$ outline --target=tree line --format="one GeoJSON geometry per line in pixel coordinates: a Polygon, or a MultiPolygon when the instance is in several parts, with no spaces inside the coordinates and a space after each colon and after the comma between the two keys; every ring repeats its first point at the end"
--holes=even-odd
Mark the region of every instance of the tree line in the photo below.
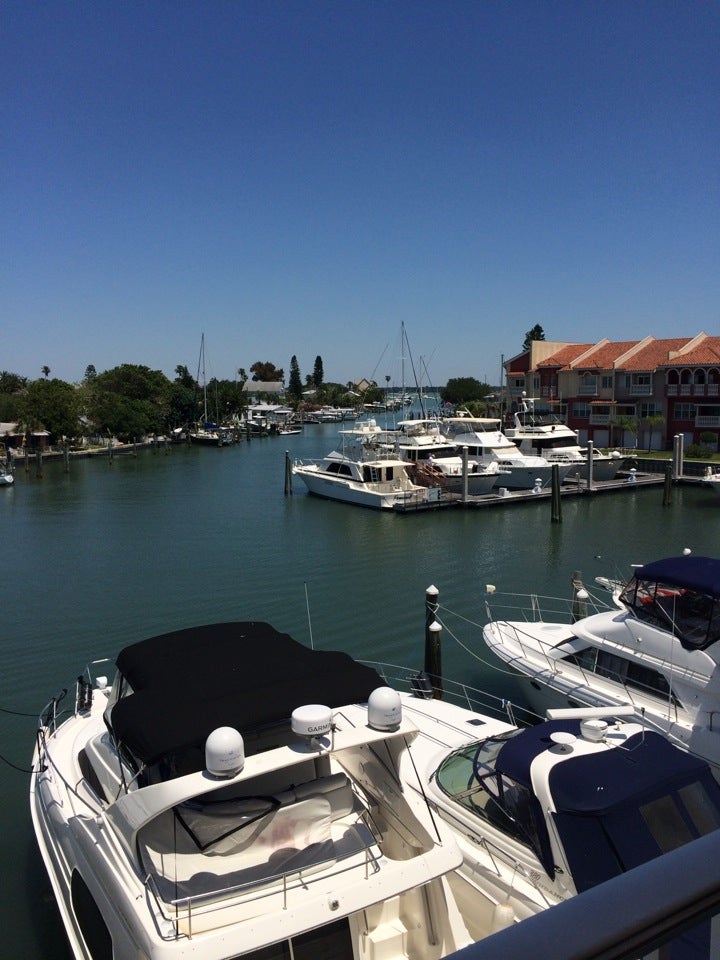
{"type": "MultiPolygon", "coordinates": [[[[73,384],[51,376],[50,366],[40,368],[43,376],[35,380],[7,371],[0,371],[0,422],[17,424],[16,433],[27,435],[39,430],[47,430],[53,442],[91,436],[114,437],[127,442],[148,435],[159,435],[198,422],[206,414],[211,421],[224,422],[241,417],[248,404],[248,392],[243,389],[248,380],[260,383],[285,383],[284,371],[267,362],[258,361],[250,367],[249,375],[241,367],[235,380],[212,379],[202,386],[185,365],[177,365],[172,381],[162,372],[143,365],[126,364],[98,373],[92,364],[87,367],[81,384],[73,384]]],[[[317,357],[311,374],[302,379],[297,358],[293,356],[290,362],[288,382],[284,392],[284,401],[297,410],[302,405],[310,408],[322,405],[350,406],[359,399],[366,403],[383,402],[387,391],[373,382],[360,399],[352,384],[325,382],[322,358],[317,357]]],[[[441,391],[442,400],[451,404],[474,404],[494,389],[471,377],[451,379],[441,391]]],[[[272,394],[265,398],[276,400],[278,395],[272,394]]]]}

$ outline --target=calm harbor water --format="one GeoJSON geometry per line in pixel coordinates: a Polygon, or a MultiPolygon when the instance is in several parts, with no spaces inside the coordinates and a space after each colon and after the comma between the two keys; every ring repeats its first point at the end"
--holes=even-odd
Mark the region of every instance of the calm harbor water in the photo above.
{"type": "Polygon", "coordinates": [[[67,474],[61,463],[45,461],[42,478],[18,468],[14,488],[0,490],[4,557],[4,612],[0,643],[1,859],[4,879],[0,910],[4,956],[18,960],[65,960],[69,955],[50,887],[34,842],[27,803],[28,775],[10,766],[29,767],[37,714],[51,696],[71,683],[89,660],[114,656],[124,644],[183,626],[234,619],[263,619],[315,647],[342,649],[358,657],[421,668],[424,642],[424,594],[430,584],[439,588],[442,618],[451,628],[444,636],[443,668],[447,675],[514,699],[518,692],[506,677],[485,664],[479,627],[484,621],[485,584],[494,583],[499,590],[568,595],[571,571],[580,570],[588,584],[595,575],[626,575],[630,564],[678,553],[688,546],[697,554],[717,554],[718,502],[703,488],[674,488],[672,506],[663,506],[661,487],[563,499],[563,523],[551,525],[549,500],[486,510],[455,509],[400,516],[312,499],[296,478],[293,496],[284,496],[285,449],[302,458],[320,457],[336,444],[337,425],[307,426],[305,435],[257,440],[222,449],[178,446],[164,451],[72,461],[67,474]]]}

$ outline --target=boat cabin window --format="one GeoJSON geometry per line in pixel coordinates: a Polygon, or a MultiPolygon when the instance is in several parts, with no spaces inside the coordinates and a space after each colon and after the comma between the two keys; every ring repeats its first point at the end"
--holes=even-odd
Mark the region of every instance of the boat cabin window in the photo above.
{"type": "Polygon", "coordinates": [[[554,816],[577,888],[580,892],[664,853],[671,851],[720,827],[720,808],[714,782],[711,777],[708,785],[700,779],[692,779],[677,788],[648,799],[638,806],[611,807],[595,816],[580,816],[570,813],[558,813],[554,816]],[[592,856],[588,857],[588,848],[593,850],[592,856]]]}
{"type": "Polygon", "coordinates": [[[709,594],[688,588],[653,580],[643,580],[634,576],[623,590],[619,599],[630,608],[638,619],[673,633],[686,649],[703,649],[720,639],[720,601],[709,594]]]}
{"type": "Polygon", "coordinates": [[[327,473],[335,473],[340,476],[344,476],[351,477],[352,475],[350,468],[347,464],[341,463],[330,463],[327,468],[327,473]]]}
{"type": "Polygon", "coordinates": [[[506,741],[522,731],[515,730],[502,735],[468,745],[453,753],[442,762],[435,775],[438,785],[446,795],[475,815],[480,817],[516,840],[530,847],[543,863],[543,839],[540,834],[545,832],[544,820],[532,792],[526,787],[496,770],[495,763],[498,753],[506,741]]]}
{"type": "Polygon", "coordinates": [[[582,650],[570,654],[563,658],[568,662],[627,687],[651,694],[661,694],[675,704],[676,699],[665,676],[653,668],[592,646],[588,646],[582,650]]]}

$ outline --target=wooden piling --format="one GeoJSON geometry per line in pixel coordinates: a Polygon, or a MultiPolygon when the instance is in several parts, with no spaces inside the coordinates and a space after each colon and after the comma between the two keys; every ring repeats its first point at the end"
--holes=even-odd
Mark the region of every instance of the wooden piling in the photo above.
{"type": "Polygon", "coordinates": [[[69,463],[70,459],[69,454],[69,445],[67,441],[63,443],[63,456],[64,472],[69,474],[69,463]]]}
{"type": "Polygon", "coordinates": [[[562,522],[562,514],[560,490],[559,464],[555,463],[551,469],[552,482],[551,501],[551,522],[562,522]]]}
{"type": "Polygon", "coordinates": [[[441,634],[442,628],[436,619],[436,615],[439,605],[439,590],[432,585],[426,589],[425,602],[426,617],[425,622],[425,672],[433,686],[433,699],[442,699],[443,691],[442,683],[441,646],[441,634]]]}
{"type": "Polygon", "coordinates": [[[673,470],[671,462],[666,465],[665,471],[663,493],[663,506],[667,506],[672,504],[672,472],[673,470]]]}
{"type": "Polygon", "coordinates": [[[284,492],[286,496],[293,494],[292,483],[292,463],[289,451],[285,451],[285,479],[284,492]]]}

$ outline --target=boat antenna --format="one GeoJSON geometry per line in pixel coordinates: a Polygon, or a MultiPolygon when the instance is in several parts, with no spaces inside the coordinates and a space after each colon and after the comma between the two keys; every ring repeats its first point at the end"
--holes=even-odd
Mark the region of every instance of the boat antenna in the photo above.
{"type": "Polygon", "coordinates": [[[314,650],[314,646],[310,613],[308,594],[307,586],[307,582],[304,580],[304,584],[306,603],[306,608],[308,620],[308,624],[310,637],[310,646],[312,650],[314,650]]]}

